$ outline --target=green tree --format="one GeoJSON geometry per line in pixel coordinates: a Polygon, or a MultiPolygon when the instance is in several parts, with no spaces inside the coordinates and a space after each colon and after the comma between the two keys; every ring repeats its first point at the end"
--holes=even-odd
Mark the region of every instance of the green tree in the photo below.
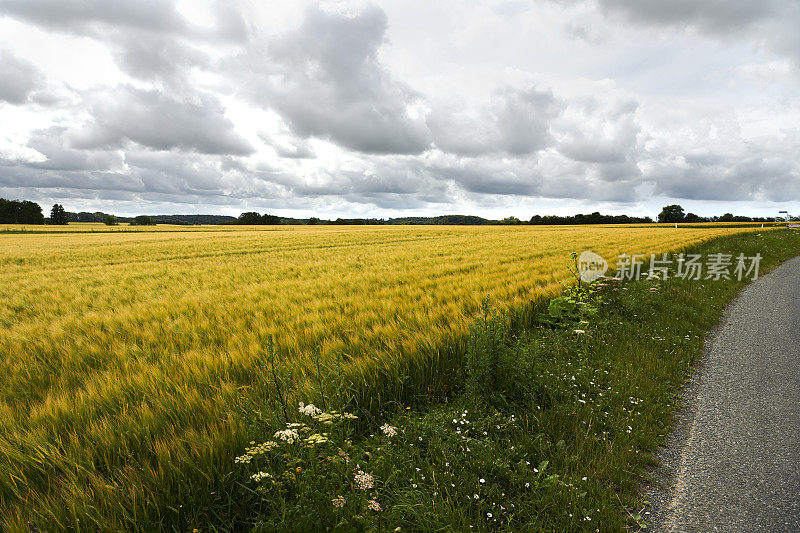
{"type": "Polygon", "coordinates": [[[156,222],[149,216],[143,215],[139,215],[141,216],[136,216],[130,224],[133,225],[143,226],[147,226],[156,225],[156,222]]]}
{"type": "Polygon", "coordinates": [[[670,223],[683,222],[685,219],[684,209],[679,205],[670,205],[662,208],[661,212],[658,216],[658,221],[664,223],[670,223]]]}
{"type": "Polygon", "coordinates": [[[50,219],[50,224],[55,225],[67,225],[68,221],[66,212],[62,205],[58,204],[54,204],[51,210],[50,219]]]}
{"type": "Polygon", "coordinates": [[[116,217],[112,215],[108,214],[106,214],[103,220],[104,224],[109,226],[113,226],[117,225],[116,217]]]}
{"type": "Polygon", "coordinates": [[[281,223],[280,217],[268,214],[261,215],[256,212],[246,212],[241,214],[234,223],[240,225],[277,225],[281,223]]]}

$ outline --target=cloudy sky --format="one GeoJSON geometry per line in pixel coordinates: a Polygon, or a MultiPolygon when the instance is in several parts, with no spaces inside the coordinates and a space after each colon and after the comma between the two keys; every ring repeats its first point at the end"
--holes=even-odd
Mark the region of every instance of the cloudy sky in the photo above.
{"type": "Polygon", "coordinates": [[[735,213],[771,216],[781,209],[800,212],[800,4],[793,0],[396,0],[366,1],[40,0],[0,0],[0,197],[32,199],[47,207],[58,200],[69,210],[101,210],[118,213],[236,213],[252,209],[290,216],[393,216],[462,213],[494,217],[595,211],[655,215],[663,204],[676,202],[699,214],[735,213]]]}

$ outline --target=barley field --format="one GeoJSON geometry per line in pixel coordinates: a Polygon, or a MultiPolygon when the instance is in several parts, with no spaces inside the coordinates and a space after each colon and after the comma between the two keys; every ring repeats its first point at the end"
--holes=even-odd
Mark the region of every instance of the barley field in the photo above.
{"type": "Polygon", "coordinates": [[[717,226],[680,228],[644,226],[499,226],[477,227],[400,226],[167,227],[106,231],[102,225],[73,224],[58,232],[40,233],[9,227],[0,236],[0,531],[26,530],[30,519],[55,529],[128,530],[159,513],[180,513],[179,502],[193,501],[215,486],[246,439],[238,414],[239,397],[262,377],[267,342],[273,337],[283,364],[291,365],[298,386],[291,393],[293,400],[313,393],[314,361],[338,361],[342,371],[366,384],[427,365],[440,349],[462,337],[487,295],[499,308],[510,308],[555,293],[571,251],[590,249],[610,259],[621,253],[660,253],[714,237],[754,229],[717,226]]]}

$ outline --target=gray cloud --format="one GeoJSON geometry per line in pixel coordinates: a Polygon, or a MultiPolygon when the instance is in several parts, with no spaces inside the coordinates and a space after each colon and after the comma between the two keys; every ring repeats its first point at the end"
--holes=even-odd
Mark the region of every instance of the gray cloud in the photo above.
{"type": "Polygon", "coordinates": [[[757,23],[762,20],[779,15],[783,10],[781,4],[787,4],[776,0],[672,0],[668,2],[653,0],[598,0],[606,10],[623,13],[635,20],[650,23],[678,25],[692,24],[711,31],[723,33],[733,32],[757,23]]]}
{"type": "Polygon", "coordinates": [[[641,152],[641,148],[638,137],[641,130],[636,118],[637,102],[631,101],[620,101],[609,104],[602,104],[594,100],[573,102],[556,126],[559,138],[558,149],[561,154],[573,160],[589,163],[616,165],[635,160],[641,152]]]}
{"type": "Polygon", "coordinates": [[[308,140],[295,137],[290,134],[285,133],[279,136],[274,136],[264,133],[258,135],[265,143],[273,147],[279,157],[293,159],[314,159],[316,156],[310,142],[308,140]]]}
{"type": "Polygon", "coordinates": [[[151,80],[160,80],[174,86],[179,86],[185,82],[184,76],[186,69],[195,66],[207,67],[210,63],[208,56],[203,52],[176,39],[159,35],[149,36],[138,30],[134,30],[119,35],[114,44],[116,58],[121,69],[132,76],[140,79],[151,80]]]}
{"type": "Polygon", "coordinates": [[[239,12],[224,3],[220,3],[215,6],[215,24],[210,28],[198,28],[189,23],[177,10],[175,0],[143,0],[119,2],[109,2],[105,0],[0,0],[0,14],[14,17],[53,30],[100,37],[110,29],[119,30],[136,29],[150,32],[201,37],[219,37],[241,39],[246,36],[247,28],[239,12]]]}
{"type": "Polygon", "coordinates": [[[67,139],[67,130],[63,127],[52,127],[47,129],[34,132],[29,141],[28,145],[46,157],[47,161],[30,163],[29,166],[36,169],[73,172],[78,171],[88,171],[86,172],[120,170],[124,167],[124,161],[122,155],[117,151],[76,148],[71,147],[67,139]]]}
{"type": "Polygon", "coordinates": [[[26,102],[34,91],[44,82],[44,76],[33,64],[16,56],[7,50],[0,50],[0,101],[5,101],[12,104],[21,104],[26,102]]]}
{"type": "MultiPolygon", "coordinates": [[[[800,63],[800,37],[797,30],[800,25],[800,4],[794,1],[772,0],[673,0],[669,1],[651,0],[597,0],[600,9],[608,15],[620,15],[629,20],[644,25],[668,26],[680,29],[693,28],[708,34],[738,41],[749,41],[758,46],[764,45],[775,53],[787,56],[800,63]]],[[[555,0],[567,4],[584,3],[587,0],[555,0]]]]}
{"type": "Polygon", "coordinates": [[[186,83],[184,71],[192,66],[207,65],[209,61],[207,56],[189,42],[245,42],[249,37],[249,30],[240,12],[227,2],[219,2],[213,5],[214,23],[209,27],[199,27],[188,22],[177,10],[175,0],[147,0],[116,2],[101,0],[0,0],[0,14],[19,19],[50,30],[90,37],[106,44],[111,48],[121,69],[131,76],[147,80],[158,80],[176,87],[186,83]]]}
{"type": "Polygon", "coordinates": [[[558,101],[550,91],[531,87],[521,89],[506,87],[495,92],[489,105],[482,109],[471,110],[462,104],[437,103],[426,121],[432,133],[436,147],[443,151],[461,155],[472,156],[491,153],[500,154],[504,153],[516,156],[528,155],[551,145],[553,141],[550,131],[550,123],[562,109],[564,104],[558,101]]]}
{"type": "Polygon", "coordinates": [[[122,148],[127,141],[158,150],[177,150],[194,151],[205,154],[228,154],[245,155],[253,152],[252,146],[235,132],[233,123],[225,117],[223,107],[217,98],[209,94],[200,93],[190,100],[175,99],[155,90],[145,91],[129,86],[120,86],[112,93],[97,93],[86,95],[86,105],[92,117],[87,126],[71,133],[72,146],[83,149],[122,148]]]}
{"type": "Polygon", "coordinates": [[[403,83],[395,79],[379,62],[378,51],[384,41],[387,24],[386,14],[379,8],[372,6],[353,16],[323,11],[318,7],[308,8],[300,27],[239,58],[234,67],[243,75],[246,92],[250,99],[281,114],[295,133],[302,137],[320,137],[359,152],[380,154],[424,152],[432,141],[424,120],[412,118],[408,108],[419,100],[419,96],[403,83]]]}

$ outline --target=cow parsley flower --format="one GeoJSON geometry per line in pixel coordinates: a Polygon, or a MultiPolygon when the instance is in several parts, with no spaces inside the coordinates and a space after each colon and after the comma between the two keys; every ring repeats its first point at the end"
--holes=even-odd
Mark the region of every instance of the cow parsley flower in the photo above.
{"type": "Polygon", "coordinates": [[[322,411],[318,408],[312,404],[305,405],[303,402],[299,402],[299,411],[300,413],[308,416],[313,417],[322,413],[322,411]]]}
{"type": "Polygon", "coordinates": [[[374,480],[373,476],[360,470],[354,476],[355,483],[360,490],[366,490],[370,489],[374,487],[374,480]]]}
{"type": "Polygon", "coordinates": [[[380,427],[381,431],[386,435],[390,437],[396,436],[397,434],[397,428],[387,424],[384,424],[384,425],[380,427]]]}

